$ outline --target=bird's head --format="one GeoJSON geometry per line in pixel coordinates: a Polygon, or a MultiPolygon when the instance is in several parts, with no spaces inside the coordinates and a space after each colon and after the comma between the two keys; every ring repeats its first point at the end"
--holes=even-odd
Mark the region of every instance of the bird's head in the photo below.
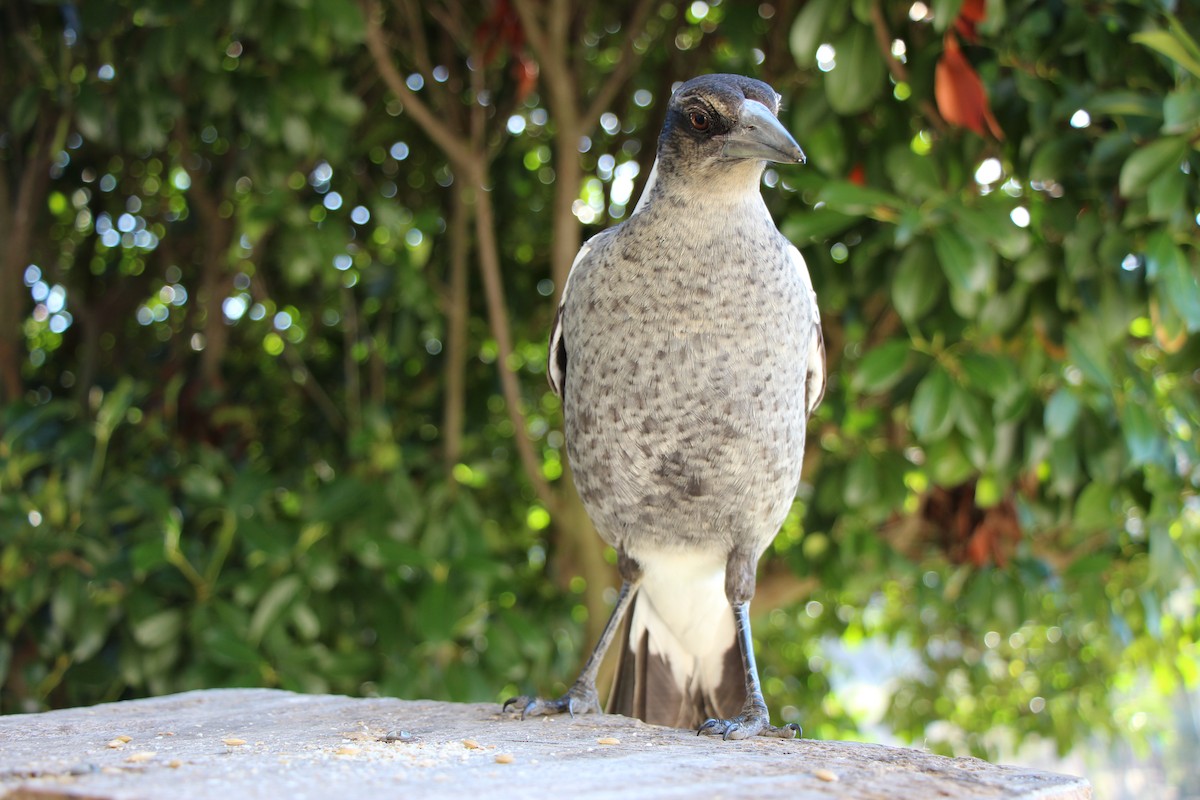
{"type": "Polygon", "coordinates": [[[658,148],[659,170],[665,172],[708,173],[714,170],[751,171],[756,181],[766,161],[782,163],[805,163],[805,155],[798,144],[777,118],[780,97],[767,83],[738,75],[712,74],[698,77],[684,83],[672,94],[658,148]]]}

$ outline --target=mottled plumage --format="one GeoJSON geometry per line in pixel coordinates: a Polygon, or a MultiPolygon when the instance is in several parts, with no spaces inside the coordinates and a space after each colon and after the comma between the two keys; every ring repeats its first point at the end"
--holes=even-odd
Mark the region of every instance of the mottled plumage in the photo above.
{"type": "MultiPolygon", "coordinates": [[[[752,656],[736,635],[749,642],[748,618],[738,619],[753,592],[755,565],[786,517],[800,480],[806,421],[824,390],[824,355],[815,295],[801,254],[778,232],[758,190],[765,159],[796,163],[804,154],[776,120],[778,97],[769,85],[739,76],[711,75],[684,83],[672,96],[651,179],[631,218],[587,241],[573,265],[551,336],[550,382],[563,399],[567,453],[581,499],[602,538],[618,551],[625,587],[593,662],[615,635],[619,617],[632,604],[611,709],[663,724],[695,726],[714,716],[702,730],[737,738],[758,733],[793,734],[768,726],[752,656]]],[[[584,710],[594,701],[592,662],[569,694],[556,702],[521,698],[515,702],[527,713],[584,710]]]]}

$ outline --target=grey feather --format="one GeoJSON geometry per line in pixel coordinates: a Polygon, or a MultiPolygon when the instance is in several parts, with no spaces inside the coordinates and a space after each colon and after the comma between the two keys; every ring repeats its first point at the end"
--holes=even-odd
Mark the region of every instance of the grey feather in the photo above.
{"type": "Polygon", "coordinates": [[[551,335],[548,372],[551,386],[563,399],[567,451],[580,497],[604,541],[637,562],[644,572],[624,637],[624,649],[610,708],[665,724],[695,724],[709,716],[732,716],[747,697],[744,673],[735,643],[729,586],[752,595],[755,562],[775,536],[792,503],[801,476],[806,422],[825,391],[824,349],[816,298],[803,257],[777,229],[759,192],[763,164],[756,152],[784,153],[774,160],[804,160],[797,146],[768,138],[736,139],[738,114],[776,114],[779,96],[765,84],[729,75],[686,83],[676,94],[648,185],[629,220],[590,239],[574,262],[551,335]],[[737,575],[726,576],[726,564],[736,564],[737,575]]]}

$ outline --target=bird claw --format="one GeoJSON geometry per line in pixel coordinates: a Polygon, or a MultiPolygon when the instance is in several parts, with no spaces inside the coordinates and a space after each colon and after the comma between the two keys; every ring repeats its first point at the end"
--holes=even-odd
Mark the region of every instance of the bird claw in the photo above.
{"type": "Polygon", "coordinates": [[[765,710],[751,709],[732,719],[709,719],[702,724],[697,731],[697,735],[721,736],[723,740],[739,740],[757,736],[791,739],[802,736],[802,729],[797,723],[789,723],[781,727],[772,726],[765,710]]]}
{"type": "Polygon", "coordinates": [[[522,696],[510,698],[503,704],[502,711],[507,712],[510,707],[521,712],[521,720],[531,716],[550,715],[566,713],[573,719],[576,713],[597,713],[601,711],[597,692],[594,686],[576,684],[561,697],[554,699],[546,699],[538,697],[522,696]]]}

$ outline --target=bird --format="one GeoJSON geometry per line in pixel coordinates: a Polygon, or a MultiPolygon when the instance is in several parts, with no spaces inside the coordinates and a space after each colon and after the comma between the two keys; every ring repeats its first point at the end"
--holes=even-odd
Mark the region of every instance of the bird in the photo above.
{"type": "Polygon", "coordinates": [[[749,614],[759,558],[777,534],[799,488],[807,422],[824,395],[826,379],[824,343],[814,287],[802,254],[778,229],[762,197],[761,182],[766,163],[804,164],[804,152],[778,118],[781,96],[767,83],[740,75],[708,74],[685,81],[672,92],[646,187],[629,218],[584,242],[568,274],[549,338],[548,375],[551,388],[562,400],[566,454],[581,501],[601,538],[616,551],[621,587],[605,630],[576,681],[561,698],[512,697],[502,706],[526,716],[601,712],[596,682],[601,660],[615,639],[622,649],[607,710],[732,741],[760,735],[791,739],[802,734],[799,724],[771,725],[754,656],[749,614]]]}

